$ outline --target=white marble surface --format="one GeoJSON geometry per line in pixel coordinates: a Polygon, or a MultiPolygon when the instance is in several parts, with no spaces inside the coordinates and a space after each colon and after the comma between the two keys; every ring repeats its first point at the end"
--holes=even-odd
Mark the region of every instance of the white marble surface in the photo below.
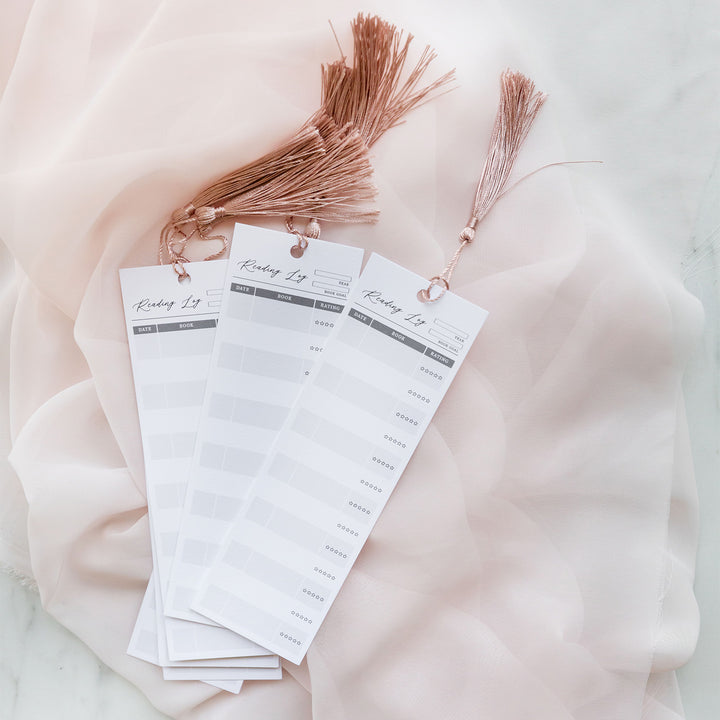
{"type": "MultiPolygon", "coordinates": [[[[631,3],[576,3],[571,0],[506,0],[505,5],[520,42],[526,45],[531,68],[536,63],[540,85],[551,91],[561,130],[567,138],[568,158],[603,158],[608,182],[654,250],[685,279],[687,287],[704,302],[707,318],[706,332],[687,373],[685,390],[701,508],[701,533],[696,586],[703,628],[695,657],[678,673],[688,720],[713,720],[720,717],[720,522],[720,424],[718,275],[720,232],[720,8],[715,0],[681,3],[664,0],[635,0],[631,3]]],[[[128,683],[108,669],[81,643],[42,611],[37,595],[0,573],[0,720],[115,720],[156,720],[163,717],[128,683]]],[[[431,28],[420,27],[416,30],[435,41],[431,28]]],[[[460,14],[464,0],[455,0],[450,6],[460,14]]],[[[438,38],[437,46],[452,43],[450,38],[438,38]]]]}
{"type": "Polygon", "coordinates": [[[154,709],[135,687],[105,666],[82,642],[61,626],[43,610],[36,593],[22,586],[12,577],[0,572],[0,705],[0,719],[5,720],[138,720],[160,720],[167,717],[154,709]]]}
{"type": "Polygon", "coordinates": [[[709,720],[720,717],[720,522],[720,391],[720,283],[720,156],[719,152],[715,157],[714,169],[707,183],[696,221],[693,236],[694,250],[688,254],[683,267],[687,287],[703,302],[706,315],[705,333],[685,376],[684,389],[699,498],[700,516],[700,541],[698,550],[695,589],[701,616],[701,630],[694,658],[678,673],[687,720],[709,720]]]}

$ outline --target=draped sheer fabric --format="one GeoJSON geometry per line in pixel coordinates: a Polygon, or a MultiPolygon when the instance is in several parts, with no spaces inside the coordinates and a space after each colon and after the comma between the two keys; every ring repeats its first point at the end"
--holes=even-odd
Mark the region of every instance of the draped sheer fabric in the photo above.
{"type": "MultiPolygon", "coordinates": [[[[454,276],[452,290],[490,310],[489,319],[424,438],[301,667],[289,665],[281,682],[247,683],[238,697],[199,684],[164,682],[158,669],[124,654],[151,565],[140,439],[118,283],[118,267],[155,263],[159,231],[169,211],[209,180],[260,154],[294,130],[318,103],[319,64],[338,52],[324,21],[331,16],[342,43],[355,8],[349,2],[290,3],[175,2],[15,3],[3,28],[2,77],[8,79],[0,105],[0,235],[8,247],[3,313],[9,371],[11,464],[2,471],[1,560],[36,580],[45,608],[170,716],[198,720],[256,717],[290,720],[445,719],[682,718],[672,671],[691,654],[698,628],[692,581],[696,520],[695,493],[679,380],[702,320],[699,304],[643,253],[595,169],[548,169],[521,183],[485,218],[454,276]]],[[[461,88],[416,112],[373,148],[382,219],[376,227],[325,227],[323,237],[376,251],[428,277],[442,269],[464,224],[494,118],[499,71],[510,65],[533,75],[494,4],[482,2],[466,8],[462,23],[475,23],[477,38],[437,64],[458,65],[461,88]]],[[[550,98],[517,163],[516,176],[566,157],[553,120],[552,87],[550,98]]],[[[399,2],[385,7],[392,20],[413,31],[413,10],[399,2]]],[[[437,26],[447,33],[453,24],[438,11],[437,26]]]]}

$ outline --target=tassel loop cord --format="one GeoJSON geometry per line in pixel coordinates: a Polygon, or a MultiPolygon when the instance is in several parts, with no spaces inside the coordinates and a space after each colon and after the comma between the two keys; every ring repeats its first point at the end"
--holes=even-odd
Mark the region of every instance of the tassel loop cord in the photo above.
{"type": "Polygon", "coordinates": [[[450,288],[450,281],[455,268],[459,261],[463,249],[474,240],[476,226],[479,221],[478,217],[472,216],[463,230],[459,235],[459,246],[451,259],[440,274],[432,277],[429,282],[428,287],[419,291],[417,295],[419,300],[424,303],[435,302],[441,298],[450,288]],[[436,292],[434,288],[440,288],[436,292]]]}
{"type": "Polygon", "coordinates": [[[297,259],[302,257],[309,244],[309,239],[316,239],[320,237],[321,228],[319,223],[316,218],[311,218],[307,225],[304,233],[300,232],[294,225],[292,216],[286,219],[286,227],[288,232],[296,236],[298,243],[290,248],[290,254],[297,259]]]}
{"type": "Polygon", "coordinates": [[[436,302],[449,290],[451,277],[459,261],[463,249],[474,240],[476,228],[503,194],[520,149],[547,96],[543,93],[536,91],[534,83],[521,73],[507,70],[501,76],[501,89],[500,100],[494,123],[487,155],[476,191],[471,218],[459,235],[460,244],[453,256],[440,274],[431,278],[428,287],[417,291],[418,301],[425,303],[436,302]]]}

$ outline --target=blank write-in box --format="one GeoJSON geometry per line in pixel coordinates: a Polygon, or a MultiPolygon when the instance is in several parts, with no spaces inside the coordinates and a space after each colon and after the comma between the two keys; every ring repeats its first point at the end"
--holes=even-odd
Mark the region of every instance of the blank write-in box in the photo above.
{"type": "Polygon", "coordinates": [[[235,497],[220,495],[199,490],[194,490],[191,495],[190,512],[194,516],[220,520],[226,522],[232,521],[238,514],[242,505],[242,501],[235,497]]]}
{"type": "Polygon", "coordinates": [[[226,447],[224,460],[222,470],[240,475],[244,475],[255,476],[259,470],[264,460],[264,454],[242,448],[226,447]]]}
{"type": "Polygon", "coordinates": [[[309,332],[313,317],[312,307],[296,304],[266,299],[256,299],[251,316],[253,321],[263,325],[300,332],[309,332]]]}
{"type": "Polygon", "coordinates": [[[268,475],[275,480],[283,483],[321,502],[337,509],[341,508],[348,493],[348,488],[327,476],[299,463],[295,463],[285,455],[278,455],[268,471],[268,475]]]}
{"type": "Polygon", "coordinates": [[[220,561],[239,571],[243,570],[249,558],[253,551],[247,545],[234,541],[224,548],[220,561]]]}
{"type": "Polygon", "coordinates": [[[246,449],[220,445],[216,443],[204,442],[201,449],[199,463],[201,467],[211,470],[224,471],[238,475],[255,476],[264,460],[264,454],[246,449]]]}
{"type": "Polygon", "coordinates": [[[213,393],[210,397],[209,401],[208,412],[209,417],[222,420],[230,420],[232,417],[234,407],[235,399],[231,396],[219,393],[213,393]]]}
{"type": "Polygon", "coordinates": [[[154,505],[160,509],[175,509],[181,506],[184,496],[185,483],[181,482],[169,483],[155,484],[152,488],[148,488],[149,493],[151,494],[154,501],[154,505]]]}
{"type": "Polygon", "coordinates": [[[158,334],[161,355],[163,358],[178,357],[184,357],[202,355],[209,355],[212,349],[215,333],[215,327],[211,328],[183,331],[164,332],[158,334]],[[193,332],[193,342],[189,343],[184,335],[185,332],[193,332]]]}
{"type": "Polygon", "coordinates": [[[412,374],[423,356],[412,348],[394,340],[375,330],[370,330],[365,335],[358,349],[365,354],[386,365],[405,376],[412,374]]]}
{"type": "Polygon", "coordinates": [[[169,409],[175,409],[191,407],[200,407],[203,403],[206,382],[203,380],[176,382],[166,383],[165,387],[166,393],[166,407],[169,409]]]}
{"type": "Polygon", "coordinates": [[[308,549],[313,550],[324,540],[324,532],[310,523],[280,508],[276,507],[274,512],[269,521],[267,522],[266,527],[280,537],[294,541],[299,545],[308,549]]]}
{"type": "Polygon", "coordinates": [[[302,576],[284,566],[280,563],[258,552],[252,552],[244,569],[246,574],[267,585],[287,595],[294,594],[302,581],[302,576]]]}
{"type": "Polygon", "coordinates": [[[235,423],[271,430],[279,430],[288,415],[289,408],[287,407],[246,399],[236,400],[231,420],[235,423]]]}
{"type": "Polygon", "coordinates": [[[254,301],[254,296],[252,295],[231,292],[228,297],[227,306],[227,315],[231,318],[244,321],[248,321],[251,317],[254,301]]]}
{"type": "Polygon", "coordinates": [[[214,443],[206,442],[202,444],[199,463],[201,467],[213,470],[222,470],[225,452],[225,447],[214,443]]]}
{"type": "Polygon", "coordinates": [[[328,449],[357,463],[362,464],[374,447],[371,442],[334,424],[307,410],[303,410],[296,415],[292,425],[292,430],[297,433],[328,449]]]}
{"type": "Polygon", "coordinates": [[[318,372],[314,383],[341,399],[380,419],[385,419],[392,411],[397,401],[392,395],[363,380],[352,375],[329,363],[325,363],[318,372]]]}
{"type": "Polygon", "coordinates": [[[188,433],[176,433],[172,435],[173,455],[174,458],[189,458],[193,457],[196,434],[195,432],[190,432],[188,433]]]}
{"type": "Polygon", "coordinates": [[[346,287],[351,283],[352,279],[350,275],[344,273],[340,273],[319,268],[314,271],[315,278],[316,277],[334,281],[346,287]]]}
{"type": "Polygon", "coordinates": [[[135,336],[133,340],[134,347],[137,354],[138,360],[152,360],[161,358],[162,356],[160,341],[156,332],[155,334],[139,335],[135,336]]]}
{"type": "Polygon", "coordinates": [[[276,457],[268,471],[268,478],[275,482],[283,483],[325,505],[365,524],[373,518],[378,506],[377,501],[361,492],[346,485],[341,480],[333,478],[293,460],[284,454],[280,454],[276,457]]]}
{"type": "Polygon", "coordinates": [[[370,331],[368,327],[360,322],[352,321],[349,317],[339,328],[335,338],[348,345],[355,348],[359,348],[364,340],[366,334],[370,331]]]}
{"type": "Polygon", "coordinates": [[[306,606],[313,609],[321,609],[330,594],[330,590],[314,580],[307,578],[283,564],[258,551],[254,551],[248,546],[233,542],[225,550],[220,561],[249,577],[301,602],[306,606]]]}
{"type": "Polygon", "coordinates": [[[208,416],[217,419],[258,428],[277,430],[281,427],[287,416],[289,408],[285,406],[242,398],[235,398],[229,395],[214,393],[210,397],[208,409],[208,416]]]}
{"type": "Polygon", "coordinates": [[[165,385],[164,383],[156,383],[143,386],[140,392],[142,399],[144,409],[149,410],[164,410],[167,406],[167,399],[165,385]]]}
{"type": "Polygon", "coordinates": [[[261,634],[273,635],[280,624],[279,619],[255,606],[245,602],[231,595],[227,608],[228,615],[231,617],[247,617],[253,622],[253,626],[259,629],[261,634]]]}
{"type": "Polygon", "coordinates": [[[246,347],[229,343],[223,343],[219,351],[218,365],[223,368],[295,383],[303,382],[312,365],[310,361],[278,353],[246,347]]]}
{"type": "Polygon", "coordinates": [[[159,534],[160,541],[159,546],[160,551],[163,557],[174,557],[177,544],[178,531],[171,531],[169,532],[164,532],[159,534]]]}
{"type": "Polygon", "coordinates": [[[218,360],[218,366],[225,369],[238,371],[242,369],[245,348],[243,346],[225,342],[220,345],[218,360]]]}
{"type": "Polygon", "coordinates": [[[186,539],[183,544],[182,553],[182,560],[187,563],[203,567],[208,565],[216,556],[219,549],[217,545],[194,539],[186,539]]]}
{"type": "Polygon", "coordinates": [[[158,434],[154,435],[148,436],[147,443],[151,460],[165,460],[173,458],[173,452],[172,435],[168,434],[158,434]]]}

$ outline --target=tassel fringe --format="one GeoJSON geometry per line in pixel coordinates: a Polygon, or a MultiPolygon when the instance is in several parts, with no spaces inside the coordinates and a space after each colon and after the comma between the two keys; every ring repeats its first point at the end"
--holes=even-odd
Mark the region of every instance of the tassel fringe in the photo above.
{"type": "Polygon", "coordinates": [[[395,26],[375,16],[359,14],[352,24],[354,48],[353,68],[346,67],[344,59],[323,67],[323,106],[339,125],[349,124],[358,129],[368,146],[372,146],[387,130],[401,123],[406,114],[430,99],[454,79],[454,69],[428,85],[420,88],[420,82],[436,56],[429,46],[425,48],[420,58],[405,80],[401,80],[403,75],[413,37],[405,34],[395,26]]]}
{"type": "Polygon", "coordinates": [[[507,70],[501,76],[501,89],[499,105],[495,119],[488,152],[475,195],[471,217],[459,236],[460,245],[442,272],[430,279],[428,287],[417,292],[420,302],[433,302],[439,300],[450,287],[450,280],[464,248],[473,241],[477,224],[485,217],[503,193],[522,145],[547,97],[544,93],[536,91],[534,83],[521,73],[507,70]]]}
{"type": "Polygon", "coordinates": [[[522,145],[526,138],[534,121],[547,98],[546,94],[536,91],[535,84],[528,78],[520,73],[507,70],[501,75],[501,97],[494,124],[488,153],[476,192],[471,221],[477,224],[489,211],[503,192],[522,145]]]}
{"type": "Polygon", "coordinates": [[[375,222],[378,212],[366,204],[376,196],[368,149],[387,130],[401,123],[405,115],[434,96],[453,79],[454,71],[425,86],[419,83],[436,55],[427,47],[406,79],[402,80],[412,37],[377,17],[359,14],[352,24],[354,47],[353,67],[348,67],[344,59],[322,67],[322,106],[291,139],[264,156],[224,176],[204,189],[189,203],[175,211],[161,232],[159,260],[172,263],[180,277],[184,277],[185,248],[192,239],[221,241],[222,248],[204,258],[209,260],[223,255],[228,243],[224,236],[210,234],[214,225],[224,217],[251,216],[295,216],[335,222],[375,222]]]}

